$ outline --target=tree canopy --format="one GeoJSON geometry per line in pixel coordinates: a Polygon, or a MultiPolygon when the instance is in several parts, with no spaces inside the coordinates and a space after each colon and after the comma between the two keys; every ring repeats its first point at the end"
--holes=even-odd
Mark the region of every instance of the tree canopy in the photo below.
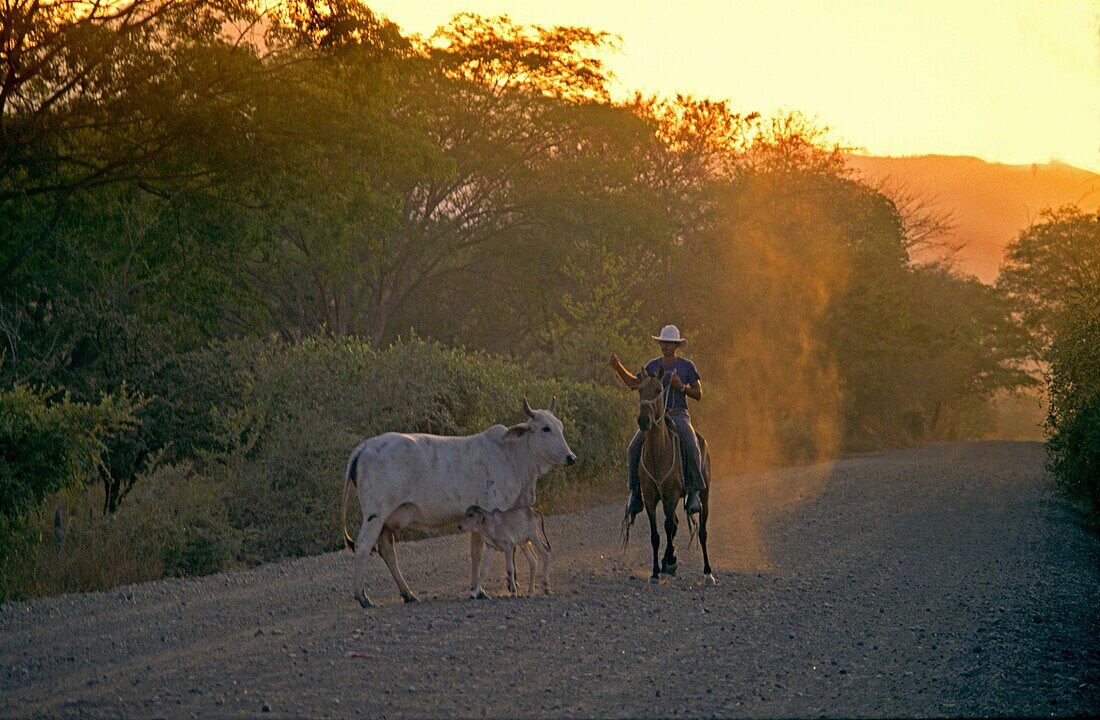
{"type": "MultiPolygon", "coordinates": [[[[161,463],[195,460],[172,439],[193,415],[168,378],[188,354],[233,338],[361,337],[377,348],[412,335],[524,362],[534,375],[609,383],[603,360],[612,349],[641,365],[655,327],[674,321],[684,329],[714,391],[700,410],[734,460],[772,463],[830,456],[843,449],[980,434],[991,395],[1023,384],[1021,335],[999,293],[941,267],[915,265],[908,250],[936,231],[918,214],[853,176],[820,129],[796,112],[767,119],[723,101],[687,96],[612,101],[603,56],[617,39],[589,28],[523,26],[503,17],[458,16],[429,37],[410,36],[357,0],[130,0],[120,3],[21,0],[0,8],[0,382],[60,389],[85,404],[130,388],[148,399],[106,442],[101,481],[118,499],[130,481],[161,463]]],[[[1021,240],[1001,290],[1016,303],[1037,296],[1033,287],[1094,282],[1095,218],[1063,210],[1021,240]]],[[[1016,306],[1030,329],[1045,333],[1042,301],[1016,306]]]]}

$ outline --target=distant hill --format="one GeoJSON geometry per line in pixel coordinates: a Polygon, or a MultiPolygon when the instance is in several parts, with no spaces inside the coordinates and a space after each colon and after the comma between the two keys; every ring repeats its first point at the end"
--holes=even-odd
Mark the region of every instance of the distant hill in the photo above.
{"type": "Polygon", "coordinates": [[[955,257],[957,268],[989,283],[995,279],[1002,261],[1004,247],[1037,219],[1040,209],[1071,204],[1093,210],[1100,208],[1100,175],[1058,162],[1027,165],[1009,165],[987,162],[978,158],[934,155],[899,158],[849,155],[848,163],[872,183],[881,182],[921,198],[935,209],[952,215],[956,222],[950,241],[967,243],[955,257]]]}

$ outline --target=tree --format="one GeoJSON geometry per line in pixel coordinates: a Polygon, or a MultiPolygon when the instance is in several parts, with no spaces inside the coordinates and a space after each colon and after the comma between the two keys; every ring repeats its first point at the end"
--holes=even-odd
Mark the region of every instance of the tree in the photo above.
{"type": "Polygon", "coordinates": [[[714,403],[704,410],[707,428],[721,428],[727,450],[739,464],[768,466],[788,462],[810,462],[835,455],[842,445],[840,386],[827,341],[825,320],[832,303],[842,294],[850,277],[844,242],[844,207],[822,201],[832,180],[804,169],[779,167],[741,172],[735,181],[723,185],[725,193],[718,222],[710,230],[684,243],[692,249],[681,275],[686,291],[677,316],[690,319],[700,346],[701,366],[708,369],[714,403]]]}
{"type": "Polygon", "coordinates": [[[269,34],[273,40],[272,62],[282,68],[278,78],[255,102],[256,140],[263,156],[251,173],[250,187],[256,189],[252,217],[261,249],[248,265],[253,284],[262,294],[278,331],[289,337],[325,331],[338,334],[365,333],[370,323],[370,289],[362,278],[378,263],[379,237],[397,221],[401,198],[393,186],[403,178],[435,172],[437,151],[429,144],[418,109],[406,90],[420,70],[408,43],[392,25],[375,17],[366,7],[354,2],[319,4],[291,3],[269,34]]]}
{"type": "Polygon", "coordinates": [[[539,178],[568,134],[570,111],[576,104],[606,94],[601,64],[588,53],[607,41],[604,35],[576,28],[524,28],[502,18],[490,19],[461,15],[420,48],[421,58],[406,61],[387,82],[383,74],[377,93],[358,86],[355,78],[380,75],[351,73],[376,57],[347,55],[347,72],[325,59],[318,66],[342,120],[367,128],[377,136],[371,139],[346,124],[349,156],[320,186],[327,199],[309,205],[308,213],[292,212],[276,233],[281,263],[270,283],[275,295],[290,287],[295,304],[284,312],[297,332],[313,332],[325,325],[330,331],[363,333],[378,343],[414,297],[435,281],[478,263],[487,252],[517,238],[530,224],[532,206],[539,199],[539,178]]]}
{"type": "MultiPolygon", "coordinates": [[[[104,394],[118,394],[122,385],[145,386],[166,359],[245,323],[255,308],[240,268],[253,238],[240,210],[251,200],[247,171],[255,165],[251,110],[270,75],[250,34],[258,17],[246,3],[216,0],[136,0],[120,3],[50,1],[4,3],[0,28],[0,313],[0,377],[6,385],[33,384],[64,388],[76,403],[92,403],[104,394]]],[[[147,458],[166,441],[147,426],[149,406],[134,407],[134,421],[105,437],[98,469],[106,491],[107,509],[113,511],[147,458]]]]}
{"type": "Polygon", "coordinates": [[[1066,307],[1087,293],[1100,286],[1100,213],[1083,211],[1075,206],[1066,206],[1056,210],[1048,209],[1041,212],[1039,222],[1026,229],[1006,250],[1006,259],[996,286],[1009,297],[1019,320],[1031,335],[1033,357],[1038,358],[1053,338],[1054,329],[1066,307]]]}
{"type": "MultiPolygon", "coordinates": [[[[463,313],[441,317],[429,307],[413,307],[401,317],[401,327],[413,326],[432,336],[520,357],[539,356],[542,367],[559,372],[586,353],[574,344],[577,332],[615,325],[634,326],[650,315],[647,307],[662,284],[661,264],[676,243],[678,216],[670,211],[671,191],[652,182],[654,164],[664,150],[650,123],[627,109],[598,103],[562,108],[559,132],[563,139],[524,191],[524,222],[502,242],[490,244],[472,264],[446,274],[432,292],[445,307],[464,307],[463,313]]],[[[608,342],[609,338],[587,349],[589,360],[608,342]]],[[[599,363],[580,371],[586,377],[605,366],[599,363]]]]}
{"type": "Polygon", "coordinates": [[[218,126],[227,139],[239,116],[226,100],[227,80],[240,77],[226,69],[251,53],[220,36],[224,26],[248,16],[243,4],[213,0],[131,0],[122,3],[78,2],[71,0],[15,0],[0,7],[0,216],[0,283],[8,283],[22,264],[45,246],[64,214],[67,202],[81,193],[111,184],[132,183],[154,193],[164,193],[163,182],[198,178],[211,171],[188,161],[195,155],[178,150],[221,148],[205,130],[218,126]]]}
{"type": "Polygon", "coordinates": [[[992,420],[987,405],[998,391],[1018,389],[1034,383],[1023,368],[1026,338],[1015,329],[1003,298],[992,288],[971,277],[959,276],[945,268],[919,266],[908,268],[898,282],[886,285],[867,277],[837,308],[834,345],[846,388],[846,418],[849,435],[866,443],[910,443],[933,439],[958,439],[977,436],[990,429],[983,424],[992,420]]]}
{"type": "MultiPolygon", "coordinates": [[[[89,316],[93,298],[104,287],[91,287],[95,271],[113,263],[128,264],[129,278],[143,283],[143,301],[159,289],[140,270],[152,268],[154,275],[186,253],[190,265],[224,260],[223,248],[247,242],[247,233],[208,235],[215,206],[240,188],[239,170],[250,166],[248,92],[262,75],[255,49],[226,31],[251,17],[243,4],[210,0],[136,0],[128,3],[20,2],[4,4],[4,61],[0,67],[0,328],[9,360],[4,373],[13,379],[50,381],[49,375],[80,341],[72,335],[96,324],[89,316]],[[179,253],[185,245],[200,246],[205,252],[179,253]],[[188,232],[203,224],[201,238],[188,232]]],[[[173,301],[153,303],[160,309],[175,307],[177,318],[209,314],[209,301],[181,283],[172,286],[173,301]]],[[[230,205],[219,214],[227,220],[236,206],[230,205]]],[[[107,272],[106,282],[120,280],[107,272]]],[[[127,309],[114,307],[121,318],[127,309]]]]}

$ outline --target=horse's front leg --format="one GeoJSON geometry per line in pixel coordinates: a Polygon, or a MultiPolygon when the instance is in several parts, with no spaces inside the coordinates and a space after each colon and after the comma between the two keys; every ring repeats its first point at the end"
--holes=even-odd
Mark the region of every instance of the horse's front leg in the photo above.
{"type": "Polygon", "coordinates": [[[699,524],[698,535],[702,552],[704,564],[703,570],[706,583],[710,585],[716,585],[717,583],[710,564],[707,543],[708,533],[707,528],[707,524],[709,516],[709,494],[707,488],[701,492],[702,508],[699,519],[699,524]]]}
{"type": "Polygon", "coordinates": [[[646,504],[646,510],[651,532],[652,556],[652,572],[650,580],[653,584],[659,582],[660,567],[658,563],[658,559],[660,543],[660,536],[658,531],[655,504],[646,504]]]}
{"type": "Polygon", "coordinates": [[[678,526],[678,522],[676,514],[676,500],[664,502],[665,522],[664,523],[667,541],[666,549],[662,563],[662,571],[672,577],[676,574],[678,562],[675,549],[674,541],[678,526]]]}

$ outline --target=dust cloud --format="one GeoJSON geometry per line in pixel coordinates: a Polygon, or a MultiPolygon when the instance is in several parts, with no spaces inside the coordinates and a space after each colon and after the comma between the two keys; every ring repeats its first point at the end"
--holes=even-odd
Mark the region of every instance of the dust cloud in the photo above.
{"type": "Polygon", "coordinates": [[[737,241],[728,243],[721,261],[727,279],[717,290],[725,295],[717,305],[730,309],[723,317],[714,320],[688,355],[697,357],[706,385],[707,398],[691,410],[712,451],[711,545],[736,570],[769,570],[772,566],[762,531],[763,519],[814,497],[824,488],[843,441],[842,392],[840,378],[821,333],[829,306],[851,280],[841,242],[827,223],[770,221],[755,210],[748,220],[731,220],[730,233],[737,241]],[[792,466],[809,466],[796,473],[777,473],[764,470],[792,466]]]}

